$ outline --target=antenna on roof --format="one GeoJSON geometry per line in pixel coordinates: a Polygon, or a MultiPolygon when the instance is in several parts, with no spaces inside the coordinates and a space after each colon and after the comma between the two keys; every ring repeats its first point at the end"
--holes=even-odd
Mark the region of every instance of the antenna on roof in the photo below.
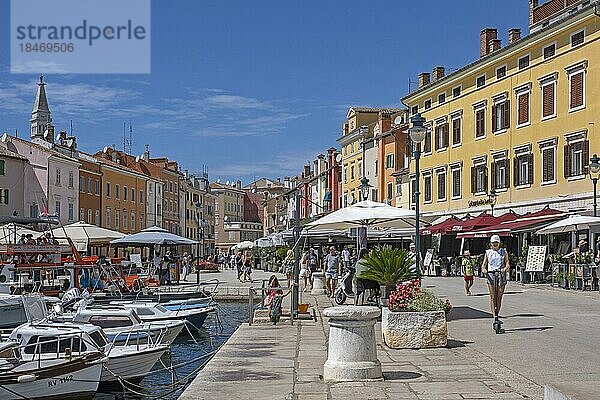
{"type": "Polygon", "coordinates": [[[408,93],[411,93],[411,88],[413,84],[417,86],[418,88],[418,82],[416,81],[412,81],[409,77],[408,82],[408,93]]]}
{"type": "Polygon", "coordinates": [[[129,122],[129,136],[127,136],[126,126],[126,122],[123,123],[123,152],[127,154],[131,154],[132,152],[133,143],[132,134],[132,125],[130,120],[129,122]]]}

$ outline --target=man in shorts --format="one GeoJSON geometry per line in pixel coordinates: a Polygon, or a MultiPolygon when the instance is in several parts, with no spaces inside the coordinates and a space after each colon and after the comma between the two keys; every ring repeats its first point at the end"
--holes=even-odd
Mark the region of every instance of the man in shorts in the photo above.
{"type": "Polygon", "coordinates": [[[328,297],[333,297],[335,290],[337,282],[337,278],[339,270],[340,262],[339,256],[337,253],[335,246],[331,246],[329,252],[324,260],[325,268],[326,288],[328,297]]]}
{"type": "Polygon", "coordinates": [[[470,250],[465,250],[463,254],[462,260],[461,262],[462,272],[465,284],[465,292],[468,297],[472,295],[470,290],[473,284],[474,278],[474,271],[473,262],[470,257],[470,250]]]}

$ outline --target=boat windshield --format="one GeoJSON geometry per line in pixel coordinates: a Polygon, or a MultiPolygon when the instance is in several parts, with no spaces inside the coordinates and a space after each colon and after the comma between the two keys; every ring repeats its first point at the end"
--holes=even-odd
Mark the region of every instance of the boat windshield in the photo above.
{"type": "Polygon", "coordinates": [[[24,349],[24,354],[33,354],[38,352],[42,354],[51,353],[65,353],[66,349],[70,349],[74,352],[83,352],[87,351],[87,347],[79,337],[75,336],[68,338],[59,338],[55,336],[44,336],[32,335],[24,349]]]}
{"type": "Polygon", "coordinates": [[[95,331],[97,332],[92,332],[90,335],[91,338],[94,342],[99,348],[103,348],[107,343],[107,341],[100,331],[95,331]]]}
{"type": "Polygon", "coordinates": [[[89,319],[89,323],[104,329],[109,328],[114,328],[132,326],[133,322],[129,317],[125,316],[107,316],[97,315],[93,316],[89,319]]]}

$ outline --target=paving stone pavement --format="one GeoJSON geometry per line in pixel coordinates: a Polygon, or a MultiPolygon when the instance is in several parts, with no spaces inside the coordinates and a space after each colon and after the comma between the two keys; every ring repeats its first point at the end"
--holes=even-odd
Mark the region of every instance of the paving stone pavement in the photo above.
{"type": "Polygon", "coordinates": [[[543,399],[543,388],[464,343],[450,338],[448,347],[439,349],[405,350],[388,349],[381,341],[380,324],[375,325],[378,342],[378,357],[382,364],[384,380],[367,382],[325,383],[323,379],[323,365],[327,358],[328,328],[326,318],[321,318],[322,309],[332,306],[331,300],[323,296],[308,296],[303,297],[317,309],[319,317],[317,321],[298,321],[294,324],[250,326],[243,324],[218,352],[181,396],[180,400],[248,399],[318,400],[331,399],[394,399],[405,400],[486,399],[508,400],[519,399],[543,399]]]}

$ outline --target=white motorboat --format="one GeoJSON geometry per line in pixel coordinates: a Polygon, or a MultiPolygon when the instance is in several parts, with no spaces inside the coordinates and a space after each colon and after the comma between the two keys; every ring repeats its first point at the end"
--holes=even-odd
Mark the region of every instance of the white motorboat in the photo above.
{"type": "Polygon", "coordinates": [[[95,394],[99,385],[103,368],[103,362],[107,361],[105,354],[99,345],[87,334],[76,328],[59,329],[29,330],[25,328],[12,336],[15,340],[19,334],[26,336],[19,337],[20,342],[12,340],[0,343],[0,398],[4,400],[41,399],[45,400],[82,399],[91,399],[95,394]]]}
{"type": "Polygon", "coordinates": [[[197,303],[190,301],[184,301],[173,303],[165,303],[163,304],[154,302],[132,301],[115,301],[110,304],[119,305],[129,309],[134,309],[141,320],[147,322],[163,321],[175,319],[185,319],[188,323],[189,328],[193,330],[198,330],[203,324],[209,313],[216,311],[216,304],[197,303]]]}
{"type": "MultiPolygon", "coordinates": [[[[102,328],[107,337],[118,347],[126,341],[133,342],[133,339],[142,343],[147,343],[149,338],[152,338],[154,342],[170,345],[184,328],[185,321],[180,320],[170,319],[166,319],[158,321],[142,321],[134,309],[127,308],[116,306],[87,306],[77,310],[77,312],[71,315],[73,321],[80,323],[88,323],[102,328]]],[[[69,318],[68,313],[61,318],[69,318]]]]}
{"type": "MultiPolygon", "coordinates": [[[[74,342],[76,350],[81,347],[78,343],[83,343],[87,346],[88,341],[103,349],[108,358],[101,373],[100,379],[101,385],[118,383],[122,380],[130,382],[140,382],[169,347],[165,344],[156,343],[149,339],[145,344],[134,338],[127,339],[119,346],[115,346],[108,339],[100,327],[89,324],[65,322],[49,322],[47,323],[26,323],[11,331],[10,339],[21,343],[25,348],[24,354],[29,360],[33,360],[27,349],[37,347],[41,337],[44,341],[50,340],[65,332],[77,332],[82,339],[74,342]]],[[[48,349],[56,353],[56,346],[48,349]]]]}

